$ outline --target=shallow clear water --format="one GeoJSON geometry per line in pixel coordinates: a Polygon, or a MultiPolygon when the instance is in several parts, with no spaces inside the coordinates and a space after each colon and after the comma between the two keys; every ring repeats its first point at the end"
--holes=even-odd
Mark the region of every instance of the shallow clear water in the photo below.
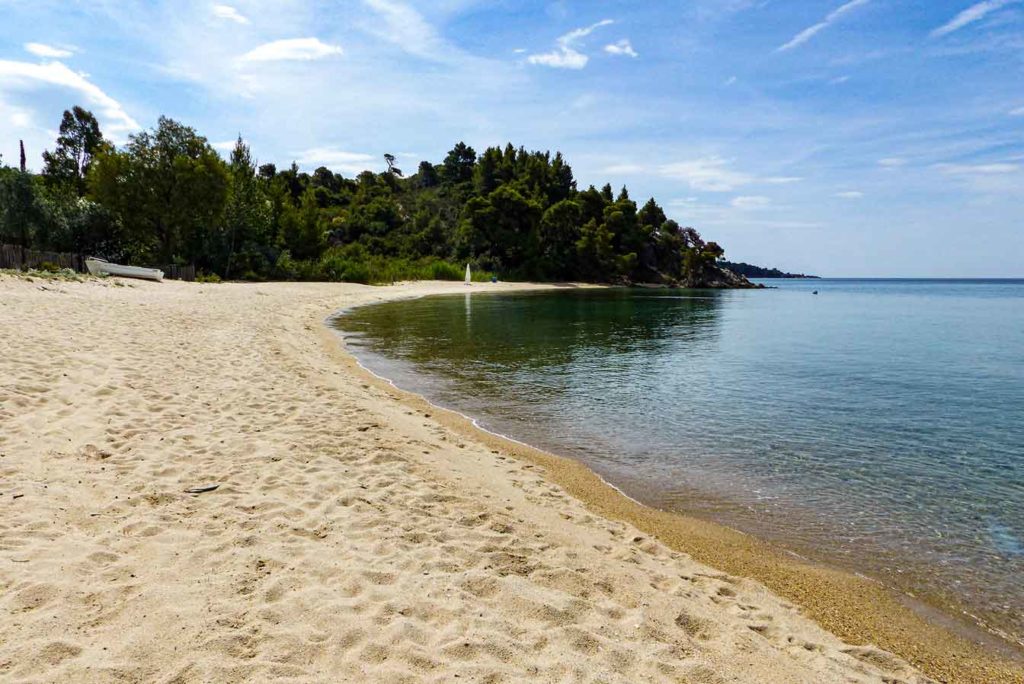
{"type": "Polygon", "coordinates": [[[368,367],[399,385],[478,419],[484,427],[584,461],[630,495],[653,505],[699,514],[774,540],[798,552],[857,569],[909,591],[952,601],[1020,639],[1024,628],[1024,281],[801,280],[769,282],[778,289],[756,291],[562,290],[547,293],[459,295],[398,302],[358,309],[338,321],[352,349],[368,367]]]}

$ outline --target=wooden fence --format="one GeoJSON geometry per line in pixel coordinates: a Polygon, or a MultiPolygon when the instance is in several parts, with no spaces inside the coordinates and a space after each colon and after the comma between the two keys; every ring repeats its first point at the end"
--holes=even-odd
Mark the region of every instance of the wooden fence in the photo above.
{"type": "Polygon", "coordinates": [[[165,278],[193,282],[196,278],[196,269],[194,265],[183,266],[177,265],[169,265],[161,268],[164,272],[165,278]]]}
{"type": "MultiPolygon", "coordinates": [[[[35,269],[44,264],[52,264],[62,269],[68,268],[81,273],[86,272],[85,257],[79,254],[40,251],[20,248],[20,246],[5,244],[0,244],[0,268],[22,270],[35,269]]],[[[188,281],[194,281],[196,277],[196,269],[194,265],[168,265],[157,267],[164,271],[165,278],[188,281]]]]}
{"type": "Polygon", "coordinates": [[[86,272],[84,256],[78,254],[40,251],[25,249],[15,245],[0,244],[0,268],[24,270],[37,268],[44,263],[54,264],[59,268],[69,268],[78,272],[86,272]]]}

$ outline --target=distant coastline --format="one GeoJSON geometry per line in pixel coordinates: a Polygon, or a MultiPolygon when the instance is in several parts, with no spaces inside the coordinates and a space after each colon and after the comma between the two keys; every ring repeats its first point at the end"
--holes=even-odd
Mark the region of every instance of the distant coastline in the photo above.
{"type": "Polygon", "coordinates": [[[782,279],[819,279],[820,276],[804,274],[787,273],[776,268],[767,268],[741,262],[719,261],[721,267],[747,278],[771,279],[775,278],[782,279]]]}

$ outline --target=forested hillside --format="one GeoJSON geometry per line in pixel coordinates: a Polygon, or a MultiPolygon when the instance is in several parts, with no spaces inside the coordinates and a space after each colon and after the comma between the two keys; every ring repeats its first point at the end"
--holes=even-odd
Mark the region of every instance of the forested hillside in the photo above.
{"type": "Polygon", "coordinates": [[[0,241],[38,249],[92,254],[139,265],[194,264],[205,273],[231,279],[315,279],[380,282],[406,278],[461,278],[465,262],[505,278],[610,282],[674,283],[692,286],[743,286],[746,282],[717,266],[725,251],[716,242],[705,242],[695,229],[673,222],[652,198],[639,207],[624,187],[616,193],[611,187],[578,189],[571,167],[561,155],[512,147],[489,148],[480,153],[459,142],[438,165],[423,160],[413,174],[405,175],[386,154],[387,171],[346,178],[322,166],[309,175],[295,166],[258,165],[240,137],[227,162],[194,129],[162,116],[153,130],[137,133],[120,149],[105,140],[92,113],[77,107],[64,114],[55,150],[44,153],[44,169],[37,175],[15,167],[0,167],[0,241]]]}
{"type": "Polygon", "coordinates": [[[733,262],[720,260],[719,265],[737,274],[750,278],[773,279],[818,279],[819,276],[803,274],[789,273],[773,267],[771,268],[762,267],[742,262],[733,262]]]}

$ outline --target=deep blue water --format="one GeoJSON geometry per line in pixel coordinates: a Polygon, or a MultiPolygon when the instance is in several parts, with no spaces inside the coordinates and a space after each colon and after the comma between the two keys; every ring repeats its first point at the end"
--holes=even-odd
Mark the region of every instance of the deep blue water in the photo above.
{"type": "Polygon", "coordinates": [[[444,405],[476,417],[487,428],[580,459],[633,496],[651,504],[706,516],[776,541],[800,553],[860,570],[901,588],[954,602],[1020,639],[1024,629],[1024,280],[764,280],[777,289],[755,291],[561,290],[552,293],[459,295],[385,304],[357,310],[340,321],[354,352],[373,370],[444,405]]]}

